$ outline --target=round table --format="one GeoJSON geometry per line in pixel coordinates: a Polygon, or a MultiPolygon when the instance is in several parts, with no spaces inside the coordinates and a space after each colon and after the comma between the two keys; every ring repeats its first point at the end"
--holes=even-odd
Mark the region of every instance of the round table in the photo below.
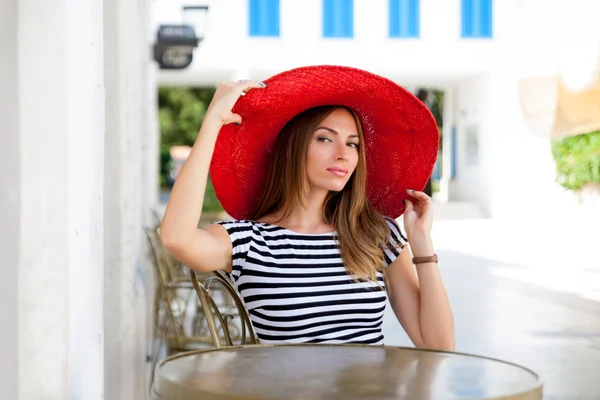
{"type": "Polygon", "coordinates": [[[421,350],[411,348],[361,345],[254,345],[188,352],[165,359],[156,368],[152,399],[161,400],[281,399],[307,400],[332,399],[503,399],[535,400],[542,399],[542,383],[534,372],[520,366],[499,360],[467,354],[421,350]]]}

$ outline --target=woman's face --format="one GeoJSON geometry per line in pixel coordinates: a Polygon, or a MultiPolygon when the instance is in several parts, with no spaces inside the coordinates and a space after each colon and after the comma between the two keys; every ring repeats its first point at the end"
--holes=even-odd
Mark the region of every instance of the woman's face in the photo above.
{"type": "Polygon", "coordinates": [[[354,118],[350,112],[341,108],[333,111],[317,128],[314,133],[308,148],[307,161],[307,177],[311,190],[320,189],[328,191],[341,191],[349,180],[357,166],[359,158],[359,148],[360,144],[358,130],[354,118]]]}

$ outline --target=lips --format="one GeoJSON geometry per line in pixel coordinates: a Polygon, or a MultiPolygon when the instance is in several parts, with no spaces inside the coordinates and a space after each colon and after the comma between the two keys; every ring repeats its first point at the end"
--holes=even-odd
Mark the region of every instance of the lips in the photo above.
{"type": "Polygon", "coordinates": [[[345,169],[335,167],[337,168],[328,168],[327,170],[333,174],[337,176],[342,177],[346,176],[348,173],[349,172],[345,169]]]}

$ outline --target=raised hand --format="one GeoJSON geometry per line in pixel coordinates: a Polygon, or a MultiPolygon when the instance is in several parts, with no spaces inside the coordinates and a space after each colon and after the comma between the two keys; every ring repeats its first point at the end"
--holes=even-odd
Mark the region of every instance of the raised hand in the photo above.
{"type": "Polygon", "coordinates": [[[427,256],[432,255],[433,249],[431,238],[431,233],[433,221],[433,208],[431,198],[423,192],[407,189],[407,194],[413,198],[405,200],[406,208],[404,215],[404,228],[407,234],[408,241],[415,256],[427,256]]]}
{"type": "Polygon", "coordinates": [[[242,80],[237,82],[227,83],[221,83],[218,85],[212,100],[208,108],[205,118],[216,120],[224,125],[231,123],[241,123],[242,119],[240,115],[232,112],[233,107],[239,98],[250,90],[254,89],[265,88],[267,85],[263,82],[252,80],[242,80]]]}

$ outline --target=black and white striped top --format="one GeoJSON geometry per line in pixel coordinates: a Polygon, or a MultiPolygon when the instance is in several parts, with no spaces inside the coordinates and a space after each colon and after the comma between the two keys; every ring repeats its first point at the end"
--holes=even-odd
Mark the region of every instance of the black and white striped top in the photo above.
{"type": "MultiPolygon", "coordinates": [[[[386,292],[380,288],[385,286],[382,272],[377,272],[378,282],[355,282],[347,272],[342,262],[334,232],[318,234],[300,234],[275,225],[245,220],[218,222],[229,232],[233,248],[233,263],[231,277],[244,301],[256,332],[261,343],[354,343],[383,344],[382,322],[386,304],[386,292]]],[[[391,230],[390,247],[383,249],[385,267],[397,258],[406,241],[394,220],[387,219],[391,230]]]]}

